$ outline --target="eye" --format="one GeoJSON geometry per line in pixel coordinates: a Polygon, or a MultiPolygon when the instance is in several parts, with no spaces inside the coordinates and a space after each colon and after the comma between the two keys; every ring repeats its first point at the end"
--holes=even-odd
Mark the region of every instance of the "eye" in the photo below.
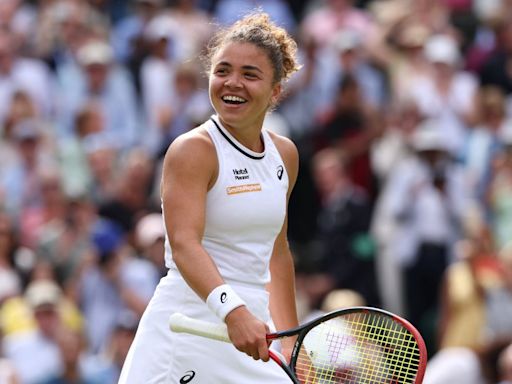
{"type": "Polygon", "coordinates": [[[247,73],[245,73],[244,76],[249,79],[258,79],[258,77],[255,73],[249,72],[247,73]]]}
{"type": "Polygon", "coordinates": [[[228,72],[227,68],[217,68],[212,72],[216,75],[220,75],[219,76],[227,74],[228,72]]]}

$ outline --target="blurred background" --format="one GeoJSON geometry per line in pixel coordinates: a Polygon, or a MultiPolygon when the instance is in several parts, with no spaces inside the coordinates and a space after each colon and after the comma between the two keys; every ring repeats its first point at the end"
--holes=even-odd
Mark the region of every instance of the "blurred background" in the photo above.
{"type": "Polygon", "coordinates": [[[321,312],[353,305],[375,305],[406,317],[423,333],[430,354],[425,384],[512,384],[512,0],[0,0],[0,384],[115,384],[140,317],[160,278],[165,274],[159,190],[162,157],[173,139],[203,122],[212,114],[207,93],[207,81],[198,57],[216,27],[228,24],[258,6],[296,37],[302,70],[286,84],[283,100],[265,122],[266,128],[292,138],[300,150],[300,173],[290,205],[289,238],[296,264],[298,305],[302,322],[321,312]]]}

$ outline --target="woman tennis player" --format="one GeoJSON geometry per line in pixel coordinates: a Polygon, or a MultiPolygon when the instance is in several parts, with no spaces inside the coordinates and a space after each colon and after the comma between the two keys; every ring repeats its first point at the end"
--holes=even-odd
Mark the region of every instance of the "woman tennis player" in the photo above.
{"type": "MultiPolygon", "coordinates": [[[[209,77],[209,95],[216,114],[202,125],[179,137],[171,144],[165,157],[161,190],[163,214],[167,232],[166,249],[166,263],[169,269],[168,275],[162,279],[143,317],[122,371],[119,384],[183,383],[234,384],[289,383],[287,376],[269,357],[266,334],[271,328],[286,329],[297,326],[293,263],[286,236],[288,199],[298,173],[298,155],[295,145],[288,139],[263,129],[264,116],[279,100],[282,82],[299,68],[295,58],[296,44],[286,31],[272,23],[267,14],[255,12],[216,34],[210,43],[206,57],[209,77]],[[169,331],[168,318],[177,311],[191,317],[226,324],[233,345],[169,331]]],[[[292,351],[292,341],[283,342],[282,351],[285,356],[292,351]]]]}

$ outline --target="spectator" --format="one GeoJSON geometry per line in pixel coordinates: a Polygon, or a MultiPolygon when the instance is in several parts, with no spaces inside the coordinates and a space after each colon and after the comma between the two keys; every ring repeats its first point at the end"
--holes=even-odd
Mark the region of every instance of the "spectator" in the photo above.
{"type": "Polygon", "coordinates": [[[485,384],[486,381],[478,355],[470,349],[464,348],[448,348],[439,352],[430,359],[427,365],[427,368],[423,382],[425,384],[485,384]]]}
{"type": "MultiPolygon", "coordinates": [[[[53,167],[56,163],[47,146],[48,142],[44,140],[41,121],[32,119],[20,121],[13,129],[12,136],[18,156],[17,161],[12,163],[0,176],[0,190],[2,190],[4,195],[4,203],[7,211],[19,220],[24,212],[29,208],[41,206],[41,188],[40,171],[47,167],[53,167]]],[[[26,240],[22,238],[22,243],[26,240]]]]}
{"type": "MultiPolygon", "coordinates": [[[[210,15],[199,8],[197,4],[199,0],[176,0],[170,8],[167,16],[170,23],[174,25],[172,39],[174,56],[181,62],[187,62],[196,58],[201,52],[206,45],[213,32],[213,24],[210,15]]],[[[244,1],[237,1],[239,11],[243,6],[244,1]]]]}
{"type": "Polygon", "coordinates": [[[136,247],[139,251],[141,257],[150,261],[162,277],[167,273],[167,268],[165,267],[164,254],[164,246],[165,230],[161,213],[148,213],[137,221],[135,229],[135,233],[136,247]]]}
{"type": "Polygon", "coordinates": [[[325,47],[333,42],[332,39],[342,30],[352,30],[369,40],[373,39],[376,32],[375,26],[369,14],[364,10],[356,8],[354,0],[328,0],[320,3],[318,7],[307,10],[301,23],[301,29],[305,36],[313,38],[318,44],[325,47]]]}
{"type": "Polygon", "coordinates": [[[379,199],[375,220],[382,225],[389,225],[390,229],[381,240],[394,256],[403,273],[404,283],[403,289],[408,319],[421,330],[430,348],[434,352],[433,325],[438,309],[441,278],[447,266],[453,259],[454,246],[460,237],[462,215],[466,207],[468,195],[461,168],[450,161],[449,153],[446,141],[439,131],[439,126],[436,121],[428,120],[417,127],[413,138],[414,154],[399,164],[390,177],[379,199]]]}
{"type": "Polygon", "coordinates": [[[67,69],[68,73],[60,85],[60,101],[61,107],[59,111],[60,120],[59,133],[60,137],[64,138],[74,134],[73,129],[73,123],[77,112],[85,105],[94,100],[100,107],[105,120],[104,130],[100,134],[103,140],[112,142],[121,149],[127,149],[133,146],[140,137],[139,126],[139,110],[136,103],[136,95],[133,83],[125,69],[120,65],[116,65],[112,49],[106,42],[99,40],[92,40],[83,45],[77,52],[77,60],[79,68],[69,65],[67,69]]]}
{"type": "Polygon", "coordinates": [[[49,119],[54,117],[53,113],[55,108],[53,104],[55,87],[54,86],[54,80],[47,66],[41,61],[37,59],[22,57],[19,53],[19,48],[12,33],[8,30],[3,29],[0,34],[0,74],[3,80],[0,85],[0,125],[4,122],[7,112],[7,108],[13,95],[18,91],[25,91],[33,101],[38,115],[45,119],[49,119]]]}
{"type": "Polygon", "coordinates": [[[112,30],[112,44],[115,54],[116,59],[135,71],[130,72],[134,75],[137,73],[138,64],[145,55],[144,35],[147,24],[157,15],[162,12],[165,2],[164,0],[134,0],[132,12],[116,24],[112,30]]]}
{"type": "Polygon", "coordinates": [[[503,138],[512,125],[512,120],[507,117],[505,96],[503,92],[500,88],[493,86],[486,86],[480,88],[477,99],[475,117],[475,125],[468,134],[462,158],[465,166],[468,172],[469,181],[472,185],[472,189],[476,191],[475,195],[483,205],[487,198],[487,187],[492,176],[493,163],[498,153],[502,151],[503,147],[503,138]]]}
{"type": "Polygon", "coordinates": [[[139,149],[134,149],[123,158],[123,164],[116,170],[117,174],[113,182],[113,193],[111,197],[97,204],[98,211],[101,216],[108,218],[115,222],[122,228],[125,233],[131,235],[134,230],[137,219],[149,211],[155,209],[150,198],[154,184],[153,180],[154,174],[153,175],[154,162],[145,152],[139,149]]]}
{"type": "Polygon", "coordinates": [[[369,305],[379,305],[375,283],[374,256],[373,242],[369,235],[369,227],[371,215],[371,207],[367,195],[353,183],[346,170],[346,160],[336,149],[328,148],[317,153],[313,159],[313,177],[321,198],[322,205],[317,218],[317,238],[320,244],[315,265],[310,265],[308,271],[302,279],[306,291],[311,301],[310,305],[314,308],[318,307],[326,294],[333,289],[350,289],[359,293],[369,305]],[[307,276],[311,274],[312,280],[307,276]],[[321,286],[325,291],[320,291],[321,286]]]}
{"type": "Polygon", "coordinates": [[[67,196],[74,197],[82,196],[88,194],[93,188],[93,183],[91,171],[88,161],[86,143],[98,138],[101,139],[101,134],[105,129],[104,125],[105,123],[101,107],[95,101],[86,104],[77,112],[74,122],[74,134],[69,137],[60,139],[57,145],[59,165],[61,171],[63,187],[64,191],[67,196]]]}
{"type": "Polygon", "coordinates": [[[492,218],[492,226],[493,236],[496,243],[497,247],[502,247],[509,242],[512,225],[512,215],[510,189],[512,185],[512,135],[508,132],[502,136],[504,147],[493,159],[493,165],[492,174],[487,187],[487,195],[490,214],[492,218]]]}
{"type": "Polygon", "coordinates": [[[67,330],[65,330],[58,335],[58,347],[63,367],[62,372],[52,377],[47,380],[43,380],[40,384],[72,384],[76,383],[85,384],[95,384],[108,383],[104,379],[104,374],[98,366],[94,366],[92,363],[88,363],[88,357],[85,352],[85,344],[81,334],[67,330]]]}
{"type": "Polygon", "coordinates": [[[178,61],[169,47],[173,44],[172,27],[168,19],[162,16],[153,19],[148,25],[145,31],[145,36],[148,46],[148,54],[143,60],[141,64],[140,75],[140,79],[146,126],[148,131],[144,136],[143,141],[152,154],[158,153],[163,145],[162,140],[164,135],[164,131],[169,122],[173,113],[177,112],[177,108],[173,108],[173,102],[176,93],[175,80],[176,67],[178,61]]]}
{"type": "MultiPolygon", "coordinates": [[[[510,23],[510,14],[505,11],[500,13],[495,31],[496,45],[495,49],[484,62],[479,73],[482,85],[493,85],[501,88],[508,97],[512,91],[512,76],[509,75],[507,64],[512,53],[512,26],[510,23]]],[[[510,113],[509,106],[507,109],[509,115],[510,113]]]]}
{"type": "Polygon", "coordinates": [[[333,56],[326,61],[326,66],[322,72],[323,76],[321,85],[325,87],[322,96],[326,98],[324,108],[328,110],[335,107],[332,103],[336,98],[339,88],[339,84],[347,77],[353,77],[357,83],[360,89],[361,95],[367,105],[375,110],[380,111],[386,106],[386,98],[387,92],[385,80],[383,74],[373,65],[368,56],[368,52],[363,43],[362,36],[358,31],[347,29],[341,29],[333,38],[331,45],[333,56]]]}
{"type": "Polygon", "coordinates": [[[9,335],[4,338],[3,345],[6,357],[12,361],[22,384],[36,384],[61,372],[63,368],[63,362],[59,354],[58,337],[63,330],[63,323],[57,308],[62,296],[61,290],[54,282],[41,280],[34,282],[27,287],[25,298],[33,311],[37,326],[34,330],[22,333],[9,335]]]}
{"type": "Polygon", "coordinates": [[[478,85],[476,77],[472,74],[460,70],[460,51],[456,41],[453,37],[445,34],[431,36],[425,44],[424,53],[431,66],[431,75],[427,77],[420,77],[417,82],[412,83],[405,96],[414,100],[417,104],[421,114],[428,118],[437,119],[443,131],[451,152],[456,158],[460,157],[461,153],[468,131],[468,126],[471,120],[475,105],[478,85]]]}
{"type": "Polygon", "coordinates": [[[133,256],[120,227],[113,222],[100,218],[92,227],[91,241],[97,256],[95,263],[85,268],[82,274],[78,291],[80,304],[86,321],[86,329],[90,352],[98,353],[105,349],[114,331],[119,313],[125,310],[132,310],[138,317],[142,314],[158,282],[159,277],[149,261],[138,259],[133,256]]]}
{"type": "Polygon", "coordinates": [[[447,267],[443,277],[438,332],[439,348],[465,347],[474,350],[479,350],[485,347],[489,341],[487,333],[488,314],[486,302],[487,290],[500,279],[499,263],[493,250],[489,229],[486,225],[482,212],[476,207],[468,209],[468,213],[464,220],[464,239],[457,244],[456,260],[447,267]]]}
{"type": "Polygon", "coordinates": [[[85,1],[74,1],[58,0],[56,1],[45,1],[39,2],[37,22],[34,26],[35,32],[28,42],[32,54],[46,62],[60,81],[65,81],[66,72],[65,68],[74,63],[77,51],[88,39],[95,38],[101,39],[107,38],[109,31],[109,24],[105,17],[94,9],[85,1]]]}
{"type": "Polygon", "coordinates": [[[48,264],[52,270],[55,278],[65,291],[72,296],[77,296],[77,285],[80,272],[90,261],[92,257],[90,249],[89,233],[90,228],[97,217],[96,208],[87,196],[83,196],[67,200],[64,208],[64,215],[50,225],[44,226],[39,234],[36,250],[39,260],[48,264]]]}
{"type": "Polygon", "coordinates": [[[341,80],[337,94],[334,100],[332,112],[316,135],[317,149],[326,146],[334,146],[347,154],[347,171],[355,184],[364,190],[371,201],[374,199],[376,190],[370,160],[370,150],[373,141],[380,131],[379,113],[370,105],[366,101],[361,85],[353,75],[347,73],[341,80]]]}

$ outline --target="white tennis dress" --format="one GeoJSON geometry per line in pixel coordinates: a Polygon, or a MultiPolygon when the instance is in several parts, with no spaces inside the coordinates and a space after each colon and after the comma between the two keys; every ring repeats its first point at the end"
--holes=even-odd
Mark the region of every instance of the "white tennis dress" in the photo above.
{"type": "MultiPolygon", "coordinates": [[[[256,153],[243,146],[221,125],[214,115],[210,120],[203,124],[215,145],[219,166],[219,174],[216,182],[207,195],[203,246],[215,262],[222,276],[246,303],[253,314],[273,327],[269,312],[268,292],[264,288],[270,279],[269,264],[274,242],[284,223],[288,185],[288,177],[283,161],[268,132],[263,129],[264,153],[256,153]]],[[[185,282],[174,264],[169,243],[166,239],[166,264],[169,269],[168,275],[162,279],[144,314],[122,371],[119,384],[232,384],[291,383],[285,374],[272,360],[267,363],[254,360],[245,354],[238,351],[230,344],[185,334],[175,334],[169,330],[168,319],[173,312],[180,312],[195,318],[215,322],[221,322],[216,316],[185,282]]]]}

